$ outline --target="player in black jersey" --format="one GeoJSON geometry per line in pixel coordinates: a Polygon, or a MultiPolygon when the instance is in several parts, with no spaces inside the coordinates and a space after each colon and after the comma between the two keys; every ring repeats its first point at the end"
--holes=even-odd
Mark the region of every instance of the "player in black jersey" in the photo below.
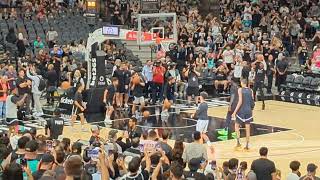
{"type": "Polygon", "coordinates": [[[259,54],[258,56],[257,54],[257,62],[256,60],[253,64],[256,66],[255,71],[255,76],[253,90],[254,98],[256,101],[256,93],[258,89],[259,91],[260,97],[262,101],[262,110],[266,109],[265,108],[265,103],[264,99],[265,99],[264,95],[264,91],[263,88],[265,88],[264,79],[265,81],[266,76],[266,72],[264,63],[264,59],[263,55],[259,54]]]}
{"type": "Polygon", "coordinates": [[[111,80],[112,83],[106,87],[105,91],[104,92],[103,101],[106,107],[105,124],[107,126],[111,125],[112,124],[110,120],[110,116],[111,116],[114,110],[114,107],[112,106],[116,105],[116,93],[118,86],[119,82],[118,78],[114,77],[111,80]]]}
{"type": "Polygon", "coordinates": [[[50,138],[54,139],[58,139],[58,136],[61,135],[62,135],[64,126],[64,121],[60,116],[60,112],[57,108],[54,112],[54,117],[51,118],[46,121],[45,132],[45,134],[49,136],[50,138]]]}
{"type": "Polygon", "coordinates": [[[84,85],[82,83],[78,83],[76,87],[77,90],[74,97],[74,102],[72,110],[71,124],[73,128],[73,126],[75,121],[78,116],[80,117],[80,119],[82,131],[86,131],[83,126],[85,121],[84,112],[86,108],[84,102],[83,104],[83,100],[82,93],[84,89],[84,85]]]}

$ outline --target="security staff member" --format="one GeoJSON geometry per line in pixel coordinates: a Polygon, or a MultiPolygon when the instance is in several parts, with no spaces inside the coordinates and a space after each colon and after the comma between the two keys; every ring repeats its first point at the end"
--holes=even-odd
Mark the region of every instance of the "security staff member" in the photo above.
{"type": "Polygon", "coordinates": [[[288,63],[285,59],[285,56],[281,53],[280,53],[276,62],[276,85],[278,88],[278,92],[280,92],[281,86],[281,85],[285,83],[287,75],[288,63]]]}

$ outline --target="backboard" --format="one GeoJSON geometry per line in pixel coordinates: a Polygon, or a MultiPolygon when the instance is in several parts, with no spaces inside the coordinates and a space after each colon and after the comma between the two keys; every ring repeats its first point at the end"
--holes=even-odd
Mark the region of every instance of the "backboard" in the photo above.
{"type": "Polygon", "coordinates": [[[177,20],[176,13],[154,13],[152,14],[138,14],[137,18],[138,22],[137,39],[137,44],[140,45],[151,45],[159,43],[159,41],[163,42],[172,43],[177,43],[177,26],[176,22],[177,20]]]}

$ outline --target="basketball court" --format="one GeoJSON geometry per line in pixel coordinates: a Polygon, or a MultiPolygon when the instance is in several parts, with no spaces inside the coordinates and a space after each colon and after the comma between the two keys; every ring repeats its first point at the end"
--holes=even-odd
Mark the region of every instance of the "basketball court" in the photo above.
{"type": "MultiPolygon", "coordinates": [[[[282,172],[283,178],[289,171],[289,164],[291,160],[298,160],[302,163],[301,171],[304,175],[308,163],[313,162],[317,163],[320,162],[320,145],[318,121],[320,116],[319,107],[297,104],[283,102],[270,100],[266,104],[266,110],[263,111],[259,109],[261,106],[260,102],[257,103],[254,111],[254,124],[267,125],[269,133],[267,134],[252,136],[250,141],[251,147],[249,151],[238,151],[234,150],[235,140],[218,141],[212,143],[215,149],[214,155],[211,155],[210,159],[216,159],[219,165],[232,157],[238,158],[241,161],[245,161],[250,162],[259,157],[258,151],[260,147],[265,146],[269,148],[269,158],[275,162],[277,166],[282,172]],[[273,127],[289,129],[289,130],[277,132],[273,127]]],[[[76,131],[72,130],[70,126],[66,126],[64,130],[64,137],[70,137],[72,141],[82,140],[83,141],[89,140],[91,133],[89,132],[81,132],[80,125],[76,125],[76,131]]],[[[224,119],[227,111],[227,105],[221,105],[219,106],[210,106],[209,115],[220,119],[224,119]]],[[[102,128],[101,133],[101,137],[105,137],[110,128],[102,128]]],[[[90,130],[90,125],[88,124],[85,126],[90,130]]],[[[119,135],[121,136],[123,132],[119,130],[119,135]]],[[[173,145],[174,141],[169,141],[173,145]]],[[[240,140],[244,142],[244,138],[240,140]]]]}

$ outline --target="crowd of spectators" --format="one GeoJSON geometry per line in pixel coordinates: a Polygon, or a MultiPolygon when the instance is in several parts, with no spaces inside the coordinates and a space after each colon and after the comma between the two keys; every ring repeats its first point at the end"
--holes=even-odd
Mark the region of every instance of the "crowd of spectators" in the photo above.
{"type": "Polygon", "coordinates": [[[34,130],[21,130],[12,137],[2,136],[0,145],[1,161],[1,177],[4,179],[14,179],[18,180],[22,179],[35,180],[39,179],[43,180],[50,179],[79,179],[83,180],[92,179],[96,180],[103,179],[133,179],[137,180],[146,179],[170,179],[174,180],[183,179],[210,180],[218,179],[233,180],[256,180],[263,179],[274,180],[278,179],[299,180],[311,180],[320,179],[316,175],[317,166],[313,163],[308,164],[305,175],[301,173],[300,165],[300,161],[291,161],[289,165],[291,172],[286,175],[282,174],[273,161],[268,158],[268,148],[264,147],[260,148],[259,153],[260,157],[253,161],[250,167],[246,161],[239,162],[239,159],[233,158],[220,164],[213,160],[207,157],[216,150],[208,143],[206,144],[207,139],[202,137],[200,132],[193,132],[194,141],[189,144],[185,144],[180,140],[176,140],[172,147],[168,140],[169,131],[163,131],[161,136],[159,136],[157,130],[149,130],[148,133],[143,133],[137,126],[137,119],[131,118],[128,125],[128,130],[122,134],[115,130],[109,130],[107,137],[101,137],[99,127],[95,125],[91,126],[91,136],[89,140],[90,145],[85,145],[78,141],[71,144],[71,139],[60,136],[56,139],[52,139],[58,135],[56,129],[51,129],[48,136],[38,133],[34,130]]]}

